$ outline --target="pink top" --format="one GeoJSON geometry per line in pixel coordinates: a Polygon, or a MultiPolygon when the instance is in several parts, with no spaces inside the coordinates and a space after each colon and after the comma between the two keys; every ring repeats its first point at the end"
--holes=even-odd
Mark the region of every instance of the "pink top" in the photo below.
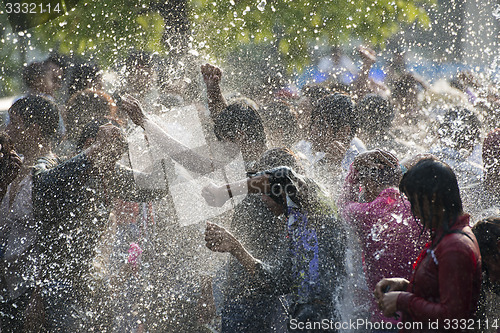
{"type": "MultiPolygon", "coordinates": [[[[411,205],[407,200],[402,198],[398,189],[392,187],[381,191],[376,199],[371,202],[363,203],[358,202],[359,186],[356,182],[355,171],[351,168],[344,184],[344,197],[340,204],[342,215],[346,222],[352,224],[355,228],[362,245],[365,272],[369,289],[374,290],[377,283],[384,277],[400,277],[409,279],[412,273],[412,266],[428,239],[426,234],[421,234],[421,225],[415,221],[411,212],[411,205]]],[[[384,317],[373,298],[371,309],[372,315],[372,321],[395,321],[384,317]]]]}

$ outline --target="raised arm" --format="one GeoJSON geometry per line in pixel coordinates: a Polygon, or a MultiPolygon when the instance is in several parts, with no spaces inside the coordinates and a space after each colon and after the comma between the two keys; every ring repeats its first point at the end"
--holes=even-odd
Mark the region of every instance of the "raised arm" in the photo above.
{"type": "Polygon", "coordinates": [[[234,196],[243,195],[249,193],[260,193],[265,194],[270,192],[270,186],[271,186],[268,175],[265,174],[248,178],[235,182],[218,186],[214,184],[211,184],[202,189],[202,195],[208,204],[215,207],[220,207],[224,205],[227,200],[234,196]]]}
{"type": "Polygon", "coordinates": [[[220,83],[222,76],[222,71],[217,67],[210,64],[206,64],[201,66],[201,72],[207,89],[208,105],[210,112],[210,116],[214,119],[227,105],[220,88],[220,83]]]}
{"type": "Polygon", "coordinates": [[[121,106],[127,113],[133,122],[144,129],[149,141],[154,143],[162,153],[169,156],[189,170],[196,173],[203,174],[209,173],[222,166],[227,163],[216,161],[198,154],[189,148],[173,138],[160,127],[146,116],[139,102],[131,96],[123,96],[121,106]]]}
{"type": "Polygon", "coordinates": [[[290,262],[285,258],[281,265],[271,266],[253,257],[235,237],[228,231],[224,228],[208,221],[205,233],[205,239],[206,245],[211,251],[218,252],[225,252],[229,253],[236,258],[249,274],[253,278],[252,287],[258,288],[260,292],[271,294],[283,294],[288,292],[291,286],[291,281],[290,262]]]}
{"type": "Polygon", "coordinates": [[[84,189],[87,179],[92,176],[97,177],[105,177],[113,173],[117,162],[125,149],[125,142],[119,129],[109,123],[100,127],[94,143],[81,153],[66,161],[59,163],[55,157],[43,158],[39,159],[33,169],[33,203],[36,213],[43,215],[45,219],[55,223],[80,210],[79,204],[83,196],[87,195],[84,189]]]}

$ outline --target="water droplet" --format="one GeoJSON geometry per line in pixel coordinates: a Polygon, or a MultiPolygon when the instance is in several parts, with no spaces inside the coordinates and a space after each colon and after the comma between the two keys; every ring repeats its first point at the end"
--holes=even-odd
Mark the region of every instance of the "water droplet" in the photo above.
{"type": "Polygon", "coordinates": [[[262,0],[257,6],[257,7],[262,13],[265,9],[265,5],[266,7],[267,2],[266,0],[262,0]]]}

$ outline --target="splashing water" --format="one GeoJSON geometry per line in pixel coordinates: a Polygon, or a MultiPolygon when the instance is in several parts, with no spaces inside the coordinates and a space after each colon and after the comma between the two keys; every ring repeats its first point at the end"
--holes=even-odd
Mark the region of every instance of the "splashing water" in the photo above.
{"type": "Polygon", "coordinates": [[[497,4],[494,9],[492,13],[493,16],[498,20],[500,20],[500,4],[497,4]]]}
{"type": "Polygon", "coordinates": [[[257,6],[257,7],[262,13],[265,9],[265,5],[266,7],[267,2],[266,0],[262,0],[262,2],[261,0],[257,6]]]}

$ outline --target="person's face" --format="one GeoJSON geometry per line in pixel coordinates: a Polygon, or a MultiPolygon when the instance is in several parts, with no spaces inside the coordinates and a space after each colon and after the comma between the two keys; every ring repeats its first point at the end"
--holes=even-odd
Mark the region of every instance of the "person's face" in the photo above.
{"type": "Polygon", "coordinates": [[[59,66],[53,63],[48,63],[44,79],[44,85],[45,83],[47,93],[52,94],[59,89],[60,89],[62,81],[63,71],[59,66]]]}
{"type": "Polygon", "coordinates": [[[344,126],[339,129],[336,129],[330,126],[323,126],[318,124],[318,122],[313,120],[310,125],[310,129],[311,139],[317,150],[318,149],[328,151],[328,145],[333,142],[337,141],[346,145],[350,142],[350,130],[349,126],[344,126]]]}
{"type": "Polygon", "coordinates": [[[278,216],[284,213],[283,207],[277,203],[270,197],[267,195],[263,194],[262,197],[263,202],[267,205],[268,209],[276,216],[278,216]]]}
{"type": "Polygon", "coordinates": [[[412,211],[416,218],[418,218],[424,226],[425,228],[430,229],[437,229],[439,226],[444,215],[444,210],[436,210],[434,206],[436,198],[430,199],[424,196],[423,200],[422,207],[417,203],[419,202],[416,194],[413,194],[414,197],[413,202],[415,202],[415,205],[412,204],[412,211]],[[425,220],[429,218],[431,215],[431,221],[425,220]]]}

